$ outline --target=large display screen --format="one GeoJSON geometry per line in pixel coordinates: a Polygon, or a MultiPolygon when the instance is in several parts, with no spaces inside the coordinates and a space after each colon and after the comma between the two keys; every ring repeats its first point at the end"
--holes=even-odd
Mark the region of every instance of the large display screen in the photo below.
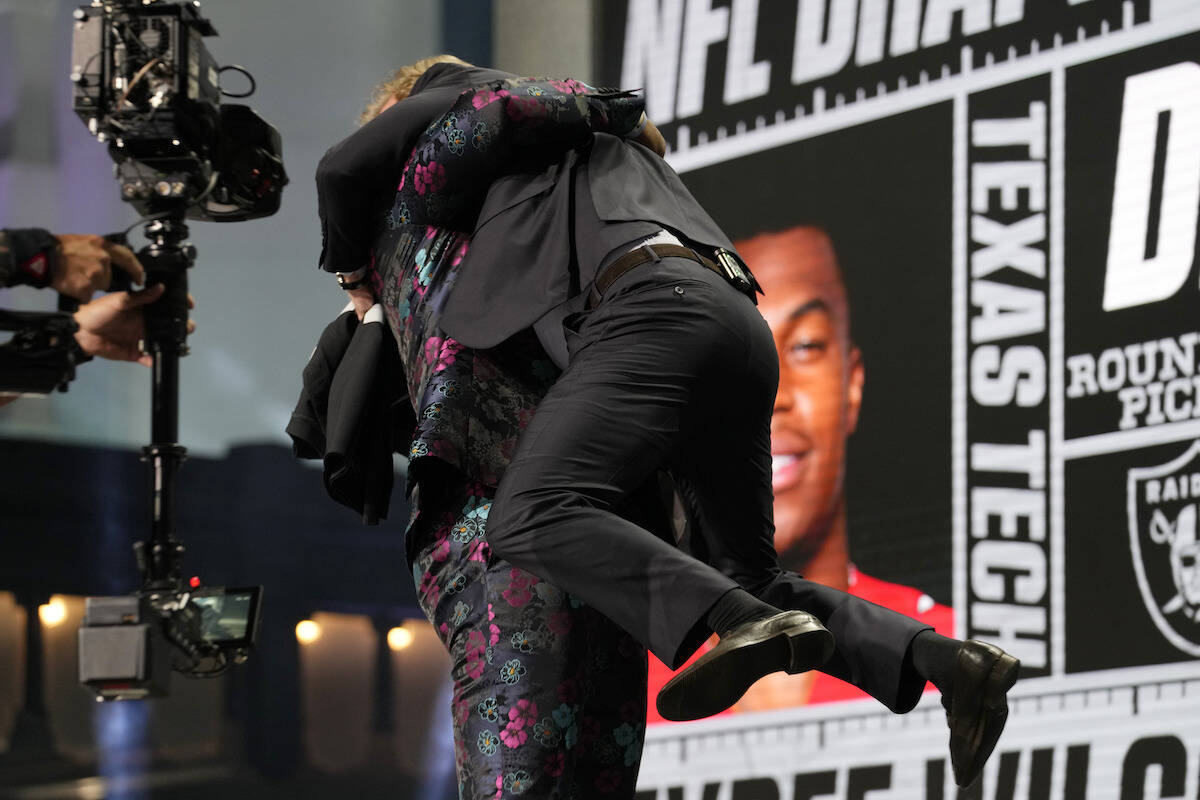
{"type": "MultiPolygon", "coordinates": [[[[948,634],[995,641],[1024,662],[1008,728],[973,797],[1110,798],[1197,796],[1200,787],[1200,546],[1196,523],[1200,483],[1200,277],[1196,268],[1200,178],[1200,2],[1092,0],[618,0],[602,3],[602,81],[646,90],[648,112],[667,137],[670,163],[735,242],[767,291],[759,306],[775,334],[782,372],[773,425],[776,544],[786,567],[921,618],[948,634]]],[[[911,714],[897,717],[833,678],[766,678],[727,715],[695,723],[651,725],[641,781],[646,798],[953,798],[943,711],[934,692],[911,714]]]]}

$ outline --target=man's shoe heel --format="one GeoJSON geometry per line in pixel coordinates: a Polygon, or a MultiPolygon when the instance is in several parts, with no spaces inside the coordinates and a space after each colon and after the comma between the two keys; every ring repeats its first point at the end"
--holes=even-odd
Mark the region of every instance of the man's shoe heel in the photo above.
{"type": "Polygon", "coordinates": [[[987,696],[995,698],[998,691],[1000,697],[1007,706],[1006,692],[1013,687],[1019,675],[1020,661],[1005,652],[993,666],[989,674],[987,696]]]}
{"type": "Polygon", "coordinates": [[[969,639],[959,647],[955,672],[954,691],[947,718],[949,724],[951,760],[956,784],[961,788],[967,788],[978,780],[989,757],[998,743],[1008,717],[1007,693],[1019,677],[1020,661],[995,646],[969,639]]]}
{"type": "Polygon", "coordinates": [[[787,674],[796,674],[811,670],[824,664],[831,656],[835,647],[834,636],[817,622],[816,626],[811,629],[789,633],[787,637],[789,654],[787,674]]]}

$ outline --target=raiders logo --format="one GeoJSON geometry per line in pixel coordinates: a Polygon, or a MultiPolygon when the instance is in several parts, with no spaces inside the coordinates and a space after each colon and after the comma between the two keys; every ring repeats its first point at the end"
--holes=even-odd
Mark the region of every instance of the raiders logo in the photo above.
{"type": "Polygon", "coordinates": [[[1156,625],[1167,639],[1185,653],[1200,657],[1200,540],[1197,533],[1197,518],[1200,505],[1200,441],[1195,441],[1185,453],[1168,463],[1155,467],[1131,469],[1128,474],[1128,511],[1132,558],[1142,597],[1156,625]]]}

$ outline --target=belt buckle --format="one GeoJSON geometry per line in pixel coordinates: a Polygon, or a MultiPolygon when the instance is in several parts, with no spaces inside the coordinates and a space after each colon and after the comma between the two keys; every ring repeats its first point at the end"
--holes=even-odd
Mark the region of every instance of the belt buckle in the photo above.
{"type": "Polygon", "coordinates": [[[714,250],[715,259],[724,272],[728,280],[739,290],[744,292],[752,289],[752,284],[748,276],[736,259],[728,250],[719,247],[714,250]]]}

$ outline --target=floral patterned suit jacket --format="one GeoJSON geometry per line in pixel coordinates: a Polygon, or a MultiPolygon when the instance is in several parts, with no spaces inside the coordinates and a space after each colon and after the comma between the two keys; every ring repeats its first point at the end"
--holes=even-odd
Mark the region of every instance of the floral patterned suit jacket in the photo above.
{"type": "Polygon", "coordinates": [[[497,486],[521,433],[558,373],[529,328],[490,349],[471,349],[448,337],[438,324],[440,310],[455,284],[458,270],[471,245],[470,234],[489,185],[498,176],[521,170],[538,170],[570,149],[588,144],[595,132],[621,134],[633,129],[642,112],[642,100],[627,93],[595,90],[579,81],[514,78],[494,81],[463,93],[448,111],[433,121],[419,139],[404,166],[392,204],[371,256],[371,280],[397,342],[418,423],[410,445],[410,486],[434,458],[487,485],[497,486]]]}

